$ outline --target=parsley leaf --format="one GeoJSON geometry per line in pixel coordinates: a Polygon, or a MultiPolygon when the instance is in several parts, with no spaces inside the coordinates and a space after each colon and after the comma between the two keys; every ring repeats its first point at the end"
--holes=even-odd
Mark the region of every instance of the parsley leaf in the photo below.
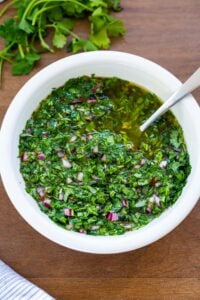
{"type": "Polygon", "coordinates": [[[82,50],[87,51],[94,51],[98,49],[96,45],[91,41],[89,40],[73,38],[71,42],[68,47],[69,51],[73,53],[76,53],[82,50]]]}
{"type": "Polygon", "coordinates": [[[58,31],[55,31],[55,33],[53,37],[53,40],[52,41],[54,46],[58,48],[63,48],[65,45],[67,41],[67,37],[65,35],[58,31]]]}
{"type": "Polygon", "coordinates": [[[54,52],[53,47],[58,48],[64,48],[67,44],[67,49],[73,53],[81,51],[92,51],[100,49],[108,49],[111,43],[111,38],[124,35],[125,29],[122,21],[111,15],[112,11],[121,11],[120,0],[72,0],[68,1],[58,0],[54,1],[50,0],[37,1],[23,0],[16,0],[4,6],[0,13],[0,17],[10,9],[14,7],[16,12],[14,17],[5,19],[4,23],[0,27],[0,36],[4,41],[5,48],[0,51],[0,69],[2,74],[3,63],[6,61],[12,64],[12,71],[14,75],[28,74],[34,66],[36,61],[40,59],[39,53],[47,51],[54,52]],[[85,19],[89,21],[90,27],[90,31],[87,37],[83,38],[73,31],[76,23],[77,19],[85,19]],[[48,42],[51,41],[52,46],[48,42]],[[29,59],[35,57],[35,59],[29,59]]]}

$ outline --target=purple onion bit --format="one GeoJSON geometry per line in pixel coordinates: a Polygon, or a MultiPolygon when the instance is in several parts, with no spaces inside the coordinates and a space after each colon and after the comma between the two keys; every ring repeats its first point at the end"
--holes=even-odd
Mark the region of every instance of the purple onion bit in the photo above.
{"type": "Polygon", "coordinates": [[[153,212],[152,211],[152,204],[150,202],[147,206],[146,211],[149,213],[153,212]]]}
{"type": "Polygon", "coordinates": [[[157,206],[160,207],[160,198],[155,194],[154,194],[149,198],[149,202],[152,203],[156,203],[157,206]]]}
{"type": "Polygon", "coordinates": [[[154,197],[155,202],[158,207],[160,207],[160,199],[156,194],[154,197]]]}
{"type": "Polygon", "coordinates": [[[89,115],[89,116],[86,117],[86,121],[91,122],[93,121],[93,117],[89,115]]]}
{"type": "Polygon", "coordinates": [[[87,231],[83,229],[79,229],[79,233],[86,234],[87,232],[87,231]]]}
{"type": "Polygon", "coordinates": [[[28,156],[26,152],[24,152],[21,157],[21,161],[25,162],[28,161],[28,156]]]}
{"type": "Polygon", "coordinates": [[[32,129],[31,128],[27,128],[26,131],[26,133],[31,134],[32,133],[32,129]]]}
{"type": "Polygon", "coordinates": [[[117,221],[118,219],[118,214],[114,212],[110,212],[106,214],[106,218],[111,221],[117,221]]]}
{"type": "Polygon", "coordinates": [[[70,162],[66,159],[62,158],[64,159],[62,159],[63,167],[67,168],[71,168],[72,166],[70,162]]]}
{"type": "Polygon", "coordinates": [[[97,154],[99,152],[98,145],[96,145],[93,149],[93,153],[97,154]]]}
{"type": "Polygon", "coordinates": [[[87,103],[96,103],[98,101],[94,98],[89,98],[87,101],[87,103]]]}
{"type": "Polygon", "coordinates": [[[64,150],[60,149],[57,153],[57,154],[59,158],[63,158],[65,155],[65,154],[64,150]]]}
{"type": "Polygon", "coordinates": [[[125,199],[122,199],[122,205],[123,207],[127,207],[128,203],[129,202],[125,199]]]}
{"type": "Polygon", "coordinates": [[[36,188],[36,191],[39,195],[40,197],[44,197],[45,196],[45,192],[43,187],[39,186],[36,188]]]}
{"type": "Polygon", "coordinates": [[[93,225],[91,228],[91,230],[98,230],[99,229],[99,225],[93,225]]]}
{"type": "Polygon", "coordinates": [[[72,136],[69,141],[72,142],[76,141],[77,137],[76,136],[72,136]]]}
{"type": "Polygon", "coordinates": [[[47,132],[43,132],[42,135],[48,137],[49,136],[49,132],[45,131],[47,132]]]}
{"type": "Polygon", "coordinates": [[[102,162],[103,161],[106,161],[106,154],[103,154],[101,157],[102,162]]]}
{"type": "Polygon", "coordinates": [[[162,169],[166,168],[166,167],[168,163],[166,160],[162,160],[164,161],[161,161],[159,165],[161,169],[162,167],[162,169]]]}
{"type": "Polygon", "coordinates": [[[72,179],[69,177],[67,177],[66,182],[67,183],[69,184],[72,183],[72,179]]]}
{"type": "Polygon", "coordinates": [[[133,225],[132,227],[132,224],[124,223],[123,226],[125,229],[132,229],[133,225]]]}
{"type": "Polygon", "coordinates": [[[48,208],[52,207],[51,206],[51,200],[47,198],[46,199],[45,198],[43,202],[44,206],[46,206],[48,208]]]}
{"type": "Polygon", "coordinates": [[[88,134],[87,138],[88,140],[92,140],[93,138],[92,134],[88,134]]]}
{"type": "Polygon", "coordinates": [[[82,181],[84,176],[83,172],[79,172],[77,176],[77,180],[80,182],[82,181]]]}
{"type": "Polygon", "coordinates": [[[38,154],[37,158],[39,159],[37,160],[44,160],[45,159],[45,155],[43,153],[39,153],[41,154],[38,154]]]}
{"type": "Polygon", "coordinates": [[[68,217],[74,216],[74,211],[73,210],[69,208],[65,208],[64,211],[64,215],[68,217]]]}
{"type": "Polygon", "coordinates": [[[138,169],[142,166],[140,165],[135,165],[134,168],[136,169],[138,169]]]}
{"type": "Polygon", "coordinates": [[[82,101],[78,99],[74,99],[71,103],[71,105],[75,105],[83,103],[82,102],[82,101]]]}
{"type": "Polygon", "coordinates": [[[87,140],[85,135],[84,134],[81,138],[82,141],[86,141],[87,140]]]}
{"type": "Polygon", "coordinates": [[[60,201],[61,200],[64,200],[64,195],[66,195],[62,192],[60,192],[58,197],[60,201]]]}

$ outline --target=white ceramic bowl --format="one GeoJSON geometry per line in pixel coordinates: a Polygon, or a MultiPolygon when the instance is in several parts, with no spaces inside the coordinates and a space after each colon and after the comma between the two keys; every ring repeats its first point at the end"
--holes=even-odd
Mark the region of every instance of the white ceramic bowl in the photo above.
{"type": "Polygon", "coordinates": [[[190,156],[190,161],[192,166],[192,170],[182,194],[176,203],[168,209],[159,217],[143,228],[138,230],[126,233],[121,236],[91,236],[65,230],[52,222],[45,214],[41,212],[36,202],[25,192],[23,179],[19,171],[18,147],[19,135],[24,127],[27,120],[38,105],[40,101],[48,95],[53,88],[63,85],[68,79],[83,75],[88,75],[95,74],[99,76],[116,76],[136,83],[145,87],[155,93],[163,100],[167,99],[181,84],[173,75],[158,65],[141,57],[121,52],[105,51],[99,51],[87,53],[79,54],[62,59],[50,65],[41,71],[28,81],[18,93],[12,102],[3,121],[0,138],[0,166],[2,178],[5,188],[14,206],[24,219],[35,229],[43,235],[53,241],[59,244],[69,248],[85,252],[96,253],[118,253],[133,250],[149,244],[161,238],[175,228],[189,213],[197,202],[200,194],[200,109],[194,98],[190,95],[178,104],[172,109],[183,129],[185,138],[190,156]]]}

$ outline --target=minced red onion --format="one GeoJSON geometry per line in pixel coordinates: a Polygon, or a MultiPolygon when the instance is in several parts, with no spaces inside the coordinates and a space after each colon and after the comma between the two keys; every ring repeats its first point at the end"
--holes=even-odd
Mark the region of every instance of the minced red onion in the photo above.
{"type": "Polygon", "coordinates": [[[123,207],[127,207],[128,203],[126,199],[122,199],[122,205],[123,207]]]}
{"type": "Polygon", "coordinates": [[[69,141],[72,142],[76,141],[77,137],[76,136],[72,136],[69,141]]]}
{"type": "Polygon", "coordinates": [[[81,139],[82,141],[86,141],[86,136],[82,136],[81,139]]]}
{"type": "Polygon", "coordinates": [[[123,224],[123,227],[127,229],[131,229],[132,227],[132,225],[130,224],[123,224]]]}
{"type": "Polygon", "coordinates": [[[152,211],[152,205],[150,204],[148,204],[146,210],[147,212],[151,213],[152,211]]]}
{"type": "Polygon", "coordinates": [[[117,221],[118,219],[118,214],[114,212],[111,212],[106,214],[106,218],[111,221],[117,221]]]}
{"type": "Polygon", "coordinates": [[[82,102],[82,101],[78,99],[75,99],[69,104],[74,105],[81,104],[82,102]]]}
{"type": "Polygon", "coordinates": [[[46,132],[41,133],[44,135],[42,136],[46,136],[46,138],[49,134],[50,133],[46,131],[46,132]]]}
{"type": "Polygon", "coordinates": [[[72,166],[70,162],[66,159],[63,158],[62,161],[64,167],[67,168],[71,168],[72,166]]]}
{"type": "Polygon", "coordinates": [[[99,152],[98,145],[96,145],[93,149],[93,153],[97,154],[99,152]]]}
{"type": "Polygon", "coordinates": [[[69,208],[65,208],[64,211],[64,215],[68,217],[73,216],[74,215],[74,211],[73,210],[69,208]]]}
{"type": "Polygon", "coordinates": [[[21,157],[21,160],[25,162],[26,161],[28,161],[28,156],[26,152],[24,152],[21,157]]]}
{"type": "Polygon", "coordinates": [[[87,138],[89,139],[87,140],[92,140],[93,138],[92,134],[88,134],[87,138]]]}
{"type": "Polygon", "coordinates": [[[87,116],[86,119],[88,122],[92,122],[93,121],[93,117],[91,116],[87,116]]]}
{"type": "Polygon", "coordinates": [[[40,197],[44,197],[45,194],[44,189],[43,187],[39,186],[36,188],[36,190],[40,197]]]}
{"type": "Polygon", "coordinates": [[[60,192],[59,194],[59,198],[58,196],[59,200],[64,200],[64,195],[66,195],[62,192],[60,192]]]}
{"type": "Polygon", "coordinates": [[[95,225],[91,227],[91,230],[95,230],[99,229],[99,226],[97,225],[95,225]]]}
{"type": "Polygon", "coordinates": [[[153,194],[149,199],[149,200],[151,203],[155,202],[157,206],[160,206],[160,198],[155,194],[153,194]]]}
{"type": "Polygon", "coordinates": [[[154,198],[155,199],[155,203],[158,204],[156,205],[160,207],[160,199],[156,194],[154,198]]]}
{"type": "Polygon", "coordinates": [[[161,161],[159,165],[163,170],[164,167],[165,169],[168,163],[166,160],[162,160],[164,161],[161,161]]]}
{"type": "Polygon", "coordinates": [[[102,162],[103,161],[106,161],[106,154],[103,154],[101,157],[102,162]]]}
{"type": "Polygon", "coordinates": [[[134,168],[136,169],[138,169],[142,166],[140,165],[135,165],[134,168]]]}
{"type": "Polygon", "coordinates": [[[47,198],[46,199],[45,198],[43,202],[44,206],[45,206],[49,208],[51,207],[51,200],[47,198]]]}
{"type": "Polygon", "coordinates": [[[79,232],[80,233],[86,234],[88,232],[86,230],[82,229],[80,229],[79,232]]]}
{"type": "Polygon", "coordinates": [[[68,176],[66,181],[68,184],[72,183],[72,179],[69,177],[68,176]]]}
{"type": "Polygon", "coordinates": [[[149,198],[149,202],[153,203],[154,201],[154,195],[149,198]]]}
{"type": "Polygon", "coordinates": [[[64,150],[62,150],[60,149],[57,153],[58,157],[61,158],[65,156],[65,154],[64,150]]]}
{"type": "Polygon", "coordinates": [[[31,128],[27,128],[26,130],[26,134],[27,133],[31,134],[32,132],[31,128]]]}
{"type": "Polygon", "coordinates": [[[81,172],[79,172],[77,176],[77,180],[80,181],[84,180],[83,179],[84,174],[81,172]]]}
{"type": "Polygon", "coordinates": [[[96,100],[97,99],[91,98],[87,100],[87,103],[96,103],[98,101],[96,100]]]}
{"type": "Polygon", "coordinates": [[[37,158],[39,159],[37,160],[44,160],[45,159],[45,155],[43,153],[39,153],[41,154],[38,154],[37,158]]]}

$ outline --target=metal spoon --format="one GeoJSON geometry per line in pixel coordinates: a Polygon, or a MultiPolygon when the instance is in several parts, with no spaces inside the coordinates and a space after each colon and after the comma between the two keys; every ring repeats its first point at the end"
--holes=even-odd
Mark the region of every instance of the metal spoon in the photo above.
{"type": "Polygon", "coordinates": [[[200,68],[198,68],[196,72],[191,75],[187,81],[183,84],[181,86],[163,105],[160,106],[158,110],[154,112],[152,116],[143,123],[144,124],[140,126],[140,129],[142,132],[146,130],[156,119],[162,115],[174,105],[181,100],[188,94],[200,86],[200,68]]]}

